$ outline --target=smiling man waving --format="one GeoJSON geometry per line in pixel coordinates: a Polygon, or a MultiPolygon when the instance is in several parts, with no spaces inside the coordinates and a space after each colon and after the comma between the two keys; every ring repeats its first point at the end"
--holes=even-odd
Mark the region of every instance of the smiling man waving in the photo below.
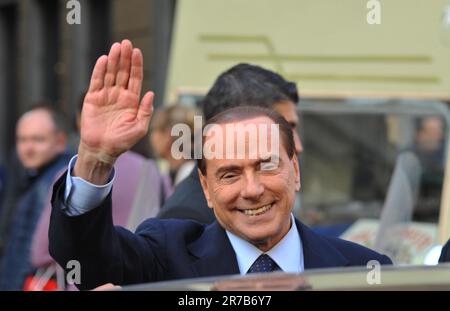
{"type": "Polygon", "coordinates": [[[391,263],[389,258],[356,244],[315,234],[291,215],[295,194],[300,188],[300,174],[292,131],[286,120],[272,110],[254,107],[232,108],[213,117],[205,127],[204,150],[214,151],[199,160],[199,173],[202,187],[209,206],[215,213],[217,221],[207,226],[193,221],[148,219],[133,233],[113,225],[111,214],[111,190],[114,179],[114,162],[121,154],[129,149],[146,134],[152,111],[153,94],[149,91],[139,103],[143,74],[142,53],[137,49],[133,49],[131,42],[126,40],[112,46],[109,55],[100,57],[93,71],[90,88],[84,102],[81,125],[81,140],[77,156],[70,161],[68,172],[55,184],[52,202],[53,206],[50,227],[50,253],[63,268],[72,260],[79,260],[81,268],[81,289],[88,289],[107,283],[120,285],[185,278],[273,271],[279,270],[296,273],[312,268],[364,266],[371,260],[378,260],[382,265],[391,263]],[[254,132],[227,132],[229,128],[248,128],[254,126],[254,132]],[[223,137],[211,148],[215,135],[223,137]],[[278,148],[260,148],[264,143],[278,148]],[[231,151],[226,147],[232,145],[231,151]]]}

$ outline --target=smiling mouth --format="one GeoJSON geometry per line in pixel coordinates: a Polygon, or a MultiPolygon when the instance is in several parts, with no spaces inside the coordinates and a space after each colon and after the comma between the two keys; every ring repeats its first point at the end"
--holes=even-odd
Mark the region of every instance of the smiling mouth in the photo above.
{"type": "Polygon", "coordinates": [[[257,216],[265,213],[270,210],[273,206],[274,204],[272,203],[270,204],[268,204],[256,209],[249,209],[241,210],[239,211],[248,216],[257,216]]]}

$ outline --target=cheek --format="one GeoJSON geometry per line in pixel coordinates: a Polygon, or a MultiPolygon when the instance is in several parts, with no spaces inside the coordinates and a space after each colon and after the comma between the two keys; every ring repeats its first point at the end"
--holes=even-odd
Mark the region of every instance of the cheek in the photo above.
{"type": "Polygon", "coordinates": [[[160,140],[158,135],[156,134],[154,134],[151,136],[151,140],[152,146],[154,150],[157,154],[159,156],[161,152],[161,140],[160,140]]]}
{"type": "Polygon", "coordinates": [[[213,189],[210,194],[213,199],[213,203],[215,208],[224,208],[226,209],[232,207],[232,204],[236,201],[239,196],[240,192],[240,188],[239,183],[236,183],[231,185],[216,185],[209,189],[213,189]]]}
{"type": "Polygon", "coordinates": [[[294,169],[289,172],[289,184],[294,186],[292,187],[295,188],[296,178],[297,180],[296,174],[294,169]]]}
{"type": "Polygon", "coordinates": [[[18,154],[21,154],[25,149],[25,147],[23,143],[16,143],[16,149],[18,154]]]}
{"type": "Polygon", "coordinates": [[[275,192],[278,197],[283,197],[287,199],[289,201],[295,198],[295,181],[296,179],[295,174],[293,170],[285,170],[279,174],[276,179],[271,183],[270,188],[273,192],[275,192]]]}
{"type": "Polygon", "coordinates": [[[163,149],[167,143],[167,136],[163,133],[159,131],[156,131],[152,133],[151,138],[152,142],[157,149],[163,149]]]}
{"type": "Polygon", "coordinates": [[[22,161],[28,158],[29,156],[28,157],[29,152],[28,152],[26,147],[22,145],[20,147],[19,145],[16,147],[18,158],[22,161]]]}
{"type": "Polygon", "coordinates": [[[161,135],[160,134],[160,133],[156,131],[152,133],[151,135],[152,143],[153,141],[156,145],[157,144],[159,140],[161,135]]]}
{"type": "Polygon", "coordinates": [[[36,143],[35,148],[38,153],[42,155],[48,155],[54,153],[57,145],[50,141],[44,141],[42,142],[36,143]]]}
{"type": "Polygon", "coordinates": [[[150,137],[150,141],[153,147],[154,147],[158,144],[156,144],[157,140],[157,135],[155,133],[151,133],[150,137]]]}
{"type": "Polygon", "coordinates": [[[17,146],[17,150],[19,154],[26,154],[33,153],[35,152],[37,148],[36,149],[36,144],[29,142],[20,144],[17,146]]]}
{"type": "Polygon", "coordinates": [[[167,143],[170,143],[171,141],[176,139],[180,137],[181,136],[171,136],[171,132],[170,131],[166,131],[162,133],[161,132],[161,136],[165,139],[163,140],[167,143]]]}
{"type": "Polygon", "coordinates": [[[280,176],[277,176],[278,183],[280,188],[283,188],[283,191],[286,191],[286,189],[290,189],[289,187],[293,185],[295,182],[295,176],[292,170],[285,170],[278,175],[280,176]]]}

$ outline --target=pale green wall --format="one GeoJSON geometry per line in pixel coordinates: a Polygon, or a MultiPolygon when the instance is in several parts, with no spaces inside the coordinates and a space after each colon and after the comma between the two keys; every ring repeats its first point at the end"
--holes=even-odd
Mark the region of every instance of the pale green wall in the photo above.
{"type": "Polygon", "coordinates": [[[401,97],[408,94],[413,97],[417,94],[441,98],[450,98],[450,25],[444,27],[443,18],[445,8],[450,5],[450,0],[401,0],[381,1],[381,25],[369,25],[366,20],[367,11],[365,0],[244,0],[179,0],[177,4],[177,14],[173,40],[171,61],[166,95],[173,97],[179,87],[207,89],[221,71],[239,62],[256,63],[275,70],[296,81],[303,94],[311,92],[357,92],[375,94],[389,93],[401,97]]]}

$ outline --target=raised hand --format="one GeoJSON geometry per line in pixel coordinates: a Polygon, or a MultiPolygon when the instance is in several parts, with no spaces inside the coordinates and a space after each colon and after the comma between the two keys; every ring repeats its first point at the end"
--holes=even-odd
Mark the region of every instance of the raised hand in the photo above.
{"type": "Polygon", "coordinates": [[[132,47],[131,41],[125,40],[120,43],[114,43],[108,56],[101,56],[97,61],[92,74],[89,90],[84,100],[81,118],[81,137],[77,161],[74,171],[74,176],[79,176],[95,184],[102,184],[106,182],[115,161],[122,153],[128,150],[142,138],[147,132],[153,108],[153,92],[147,92],[139,103],[143,77],[143,59],[141,51],[132,47]]]}

